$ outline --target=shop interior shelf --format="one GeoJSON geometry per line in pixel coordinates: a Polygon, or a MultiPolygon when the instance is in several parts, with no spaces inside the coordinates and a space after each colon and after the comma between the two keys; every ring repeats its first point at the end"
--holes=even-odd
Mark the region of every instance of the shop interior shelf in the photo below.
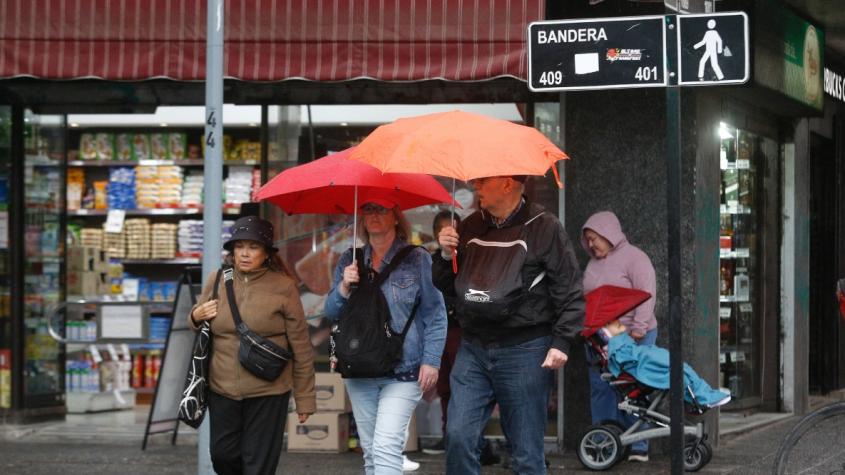
{"type": "MultiPolygon", "coordinates": [[[[192,215],[201,215],[203,211],[202,207],[190,208],[160,208],[138,209],[128,209],[124,210],[126,216],[169,216],[192,215]]],[[[73,217],[104,217],[108,215],[109,209],[80,209],[78,210],[68,210],[67,215],[73,217]]],[[[241,209],[242,204],[230,203],[222,204],[223,214],[234,215],[239,214],[241,209]]]]}
{"type": "Polygon", "coordinates": [[[60,166],[61,162],[57,160],[54,160],[45,155],[27,154],[25,155],[27,165],[46,166],[60,166]]]}
{"type": "Polygon", "coordinates": [[[183,166],[203,166],[203,159],[187,159],[185,160],[73,160],[68,162],[68,166],[81,167],[95,167],[118,166],[170,166],[174,165],[183,166]]]}
{"type": "MultiPolygon", "coordinates": [[[[124,210],[127,216],[171,215],[189,215],[202,214],[202,208],[152,208],[148,209],[130,209],[124,210]]],[[[77,217],[86,216],[108,216],[109,209],[80,209],[78,210],[68,210],[68,215],[77,217]]]]}
{"type": "Polygon", "coordinates": [[[174,264],[178,265],[191,264],[200,264],[201,260],[198,258],[194,258],[188,257],[186,258],[158,259],[119,259],[122,264],[174,264]]]}
{"type": "MultiPolygon", "coordinates": [[[[168,160],[95,160],[74,160],[68,161],[68,166],[79,167],[101,167],[124,166],[204,166],[204,159],[168,160]]],[[[260,165],[260,160],[242,160],[238,161],[223,161],[223,166],[241,166],[260,165]]],[[[44,162],[45,165],[57,165],[61,162],[55,161],[45,162],[46,158],[38,158],[38,163],[44,162]]],[[[282,163],[279,161],[272,161],[269,163],[282,163]]]]}

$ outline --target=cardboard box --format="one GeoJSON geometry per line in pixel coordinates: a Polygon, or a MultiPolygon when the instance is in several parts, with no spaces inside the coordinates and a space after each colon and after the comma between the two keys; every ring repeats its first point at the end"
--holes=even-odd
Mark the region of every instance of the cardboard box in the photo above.
{"type": "Polygon", "coordinates": [[[339,373],[335,373],[317,372],[315,376],[316,403],[318,412],[334,411],[343,412],[351,412],[351,406],[345,386],[339,373]]]}
{"type": "Polygon", "coordinates": [[[106,253],[99,248],[90,246],[73,246],[68,248],[67,263],[68,271],[104,272],[107,264],[106,253]]]}
{"type": "Polygon", "coordinates": [[[97,272],[83,271],[67,271],[67,293],[70,295],[80,295],[84,296],[99,295],[102,288],[103,278],[103,274],[97,272]]]}
{"type": "MultiPolygon", "coordinates": [[[[339,373],[317,372],[315,375],[315,382],[316,402],[317,412],[343,412],[347,413],[352,411],[351,406],[345,386],[339,373]]],[[[292,397],[289,406],[289,412],[295,412],[295,402],[292,397]]]]}
{"type": "Polygon", "coordinates": [[[416,422],[416,417],[414,413],[409,424],[408,435],[404,451],[407,452],[415,452],[419,450],[417,429],[416,422]]]}
{"type": "Polygon", "coordinates": [[[340,413],[318,413],[310,416],[304,424],[300,424],[297,417],[291,413],[288,417],[287,430],[288,452],[344,452],[348,450],[349,425],[348,414],[340,413]]]}
{"type": "Polygon", "coordinates": [[[7,349],[2,349],[0,352],[0,408],[11,408],[11,392],[12,388],[11,377],[11,350],[7,349]]]}

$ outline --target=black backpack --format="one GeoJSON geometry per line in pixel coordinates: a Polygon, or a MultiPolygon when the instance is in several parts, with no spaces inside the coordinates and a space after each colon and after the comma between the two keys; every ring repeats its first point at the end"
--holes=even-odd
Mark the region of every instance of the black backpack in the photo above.
{"type": "MultiPolygon", "coordinates": [[[[479,222],[473,239],[469,240],[459,253],[461,270],[455,278],[454,285],[456,293],[456,313],[466,320],[489,323],[497,323],[505,321],[518,311],[529,291],[539,284],[546,277],[543,271],[533,282],[527,283],[523,281],[522,271],[528,255],[529,225],[543,213],[539,213],[522,225],[499,228],[491,228],[479,222]]],[[[467,227],[474,223],[467,220],[467,227]]]]}
{"type": "Polygon", "coordinates": [[[380,287],[387,279],[390,274],[417,246],[407,246],[398,251],[386,268],[371,279],[366,277],[371,273],[363,264],[362,256],[356,250],[360,279],[357,287],[341,309],[338,321],[333,325],[330,343],[333,363],[337,371],[345,378],[373,378],[393,375],[396,367],[402,360],[404,339],[415,316],[418,305],[418,298],[401,333],[396,333],[391,326],[391,315],[387,301],[380,287]]]}

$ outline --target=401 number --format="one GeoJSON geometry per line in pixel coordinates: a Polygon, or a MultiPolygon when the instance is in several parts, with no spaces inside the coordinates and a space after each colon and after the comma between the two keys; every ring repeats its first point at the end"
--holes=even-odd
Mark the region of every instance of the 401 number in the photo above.
{"type": "Polygon", "coordinates": [[[651,67],[639,67],[635,74],[635,78],[639,81],[649,81],[658,79],[657,70],[656,65],[651,67]]]}
{"type": "Polygon", "coordinates": [[[562,84],[563,80],[563,73],[560,71],[548,71],[541,73],[539,80],[540,84],[548,86],[558,85],[562,84]]]}

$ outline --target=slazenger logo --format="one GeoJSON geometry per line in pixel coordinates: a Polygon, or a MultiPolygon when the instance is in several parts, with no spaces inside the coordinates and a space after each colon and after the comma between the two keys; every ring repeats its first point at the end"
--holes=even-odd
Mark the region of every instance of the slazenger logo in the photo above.
{"type": "Polygon", "coordinates": [[[490,291],[486,291],[471,289],[467,289],[470,291],[465,294],[465,300],[475,302],[489,302],[491,299],[488,293],[490,291]]]}

